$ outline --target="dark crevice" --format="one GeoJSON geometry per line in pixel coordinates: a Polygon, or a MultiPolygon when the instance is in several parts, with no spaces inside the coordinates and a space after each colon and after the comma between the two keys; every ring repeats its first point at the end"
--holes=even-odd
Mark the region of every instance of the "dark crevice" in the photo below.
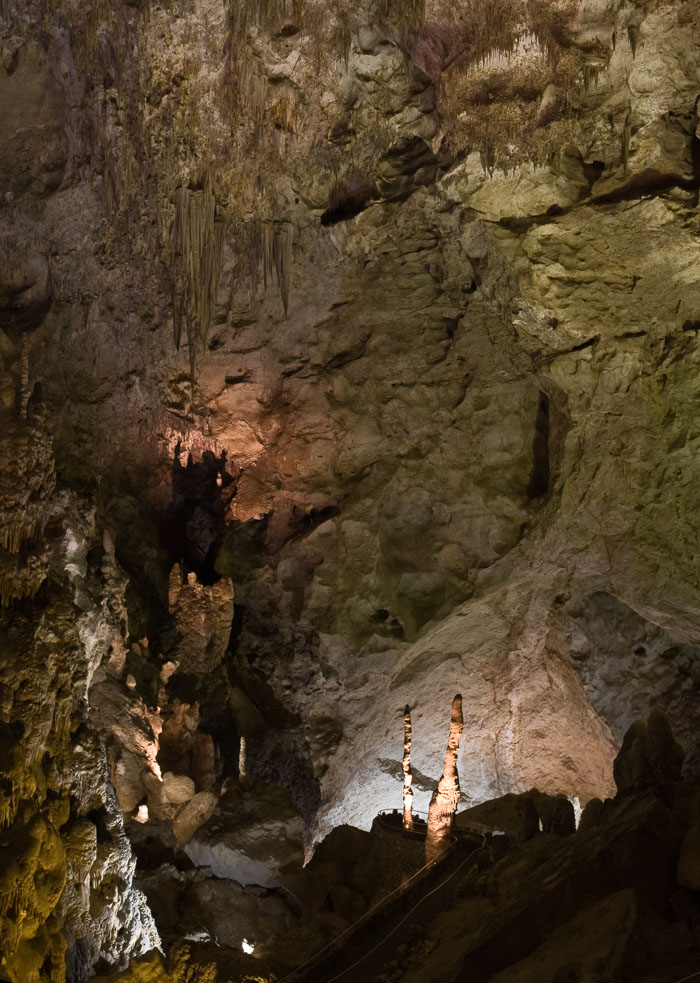
{"type": "Polygon", "coordinates": [[[538,401],[535,423],[535,432],[533,440],[533,462],[527,492],[528,500],[540,498],[546,494],[549,488],[550,476],[549,437],[550,426],[549,407],[549,398],[546,393],[540,391],[538,401]]]}
{"type": "Polygon", "coordinates": [[[108,827],[109,815],[106,806],[103,805],[87,813],[85,818],[92,822],[96,828],[97,832],[97,843],[100,844],[111,842],[112,836],[108,827]]]}
{"type": "Polygon", "coordinates": [[[361,212],[366,206],[366,202],[346,196],[327,208],[323,213],[320,221],[323,226],[329,226],[353,218],[361,212]]]}
{"type": "Polygon", "coordinates": [[[202,584],[211,585],[221,577],[215,567],[216,557],[225,532],[227,507],[236,493],[238,475],[234,476],[228,471],[225,452],[219,458],[211,451],[205,451],[200,461],[193,461],[191,454],[184,467],[180,461],[180,444],[175,449],[172,468],[172,484],[173,498],[160,523],[161,544],[167,551],[172,561],[183,564],[183,572],[194,571],[202,584]]]}
{"type": "Polygon", "coordinates": [[[597,181],[603,174],[605,167],[604,162],[597,160],[590,162],[583,162],[583,168],[584,176],[588,182],[590,190],[597,181]]]}
{"type": "Polygon", "coordinates": [[[354,217],[366,208],[370,201],[376,197],[377,191],[375,184],[362,175],[359,171],[354,170],[346,184],[338,184],[332,189],[328,206],[321,216],[321,225],[330,226],[354,217]]]}
{"type": "Polygon", "coordinates": [[[664,175],[653,169],[647,169],[634,176],[621,187],[602,195],[595,196],[587,200],[587,204],[602,205],[656,196],[665,191],[676,188],[684,190],[695,190],[698,186],[697,178],[685,179],[677,175],[664,175]]]}
{"type": "Polygon", "coordinates": [[[594,335],[593,337],[570,348],[558,350],[540,358],[541,364],[548,364],[563,356],[590,348],[594,347],[600,340],[600,335],[594,335]]]}
{"type": "Polygon", "coordinates": [[[579,344],[572,347],[569,351],[574,352],[580,351],[593,346],[600,340],[600,335],[594,335],[593,337],[579,344]]]}
{"type": "Polygon", "coordinates": [[[247,609],[245,605],[234,603],[234,612],[231,631],[227,646],[227,655],[237,652],[238,642],[244,627],[247,609]]]}

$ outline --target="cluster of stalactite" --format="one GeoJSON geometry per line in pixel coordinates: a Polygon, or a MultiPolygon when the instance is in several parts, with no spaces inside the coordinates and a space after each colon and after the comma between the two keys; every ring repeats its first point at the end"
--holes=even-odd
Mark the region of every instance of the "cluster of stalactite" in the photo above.
{"type": "Polygon", "coordinates": [[[40,421],[31,421],[9,410],[1,410],[0,422],[4,431],[0,436],[0,545],[0,605],[36,595],[46,575],[46,561],[34,548],[34,542],[48,518],[46,505],[55,487],[55,472],[51,441],[40,421]]]}
{"type": "Polygon", "coordinates": [[[288,309],[292,257],[293,235],[293,225],[289,222],[280,222],[273,225],[266,225],[263,229],[263,260],[262,267],[266,288],[269,279],[274,275],[280,290],[285,313],[288,309]]]}
{"type": "Polygon", "coordinates": [[[46,576],[47,566],[43,558],[31,554],[25,557],[12,557],[0,552],[0,605],[9,606],[14,602],[33,597],[36,595],[46,576]]]}
{"type": "MultiPolygon", "coordinates": [[[[161,250],[171,278],[173,333],[178,348],[185,328],[193,372],[197,347],[206,344],[226,243],[232,246],[236,258],[233,287],[276,281],[287,312],[294,234],[287,206],[279,200],[279,165],[290,166],[299,135],[303,136],[310,103],[306,93],[300,95],[295,82],[270,82],[264,56],[265,43],[298,34],[298,49],[319,68],[319,77],[348,58],[357,29],[370,18],[434,81],[442,99],[445,128],[458,145],[469,128],[468,143],[484,142],[484,160],[500,161],[495,148],[511,133],[511,123],[500,119],[498,97],[487,107],[470,105],[474,69],[492,53],[511,53],[525,33],[535,37],[556,74],[559,39],[570,8],[564,6],[554,14],[542,0],[377,0],[373,12],[333,0],[321,6],[311,0],[227,0],[227,25],[220,91],[220,123],[231,134],[225,159],[221,148],[198,158],[198,174],[182,149],[169,150],[148,168],[135,163],[150,154],[151,140],[143,125],[141,107],[147,96],[135,65],[128,68],[155,14],[147,0],[124,11],[105,0],[41,0],[44,27],[68,26],[77,64],[86,75],[102,78],[104,38],[109,37],[118,76],[112,87],[117,91],[121,125],[115,130],[105,114],[102,146],[105,205],[112,220],[141,208],[155,208],[156,222],[143,224],[144,248],[161,250]]],[[[340,150],[326,140],[313,147],[320,167],[343,168],[340,150]]],[[[386,146],[358,146],[363,168],[371,173],[386,146]]],[[[590,65],[581,71],[587,89],[600,69],[590,65]]],[[[182,90],[182,99],[191,101],[192,128],[198,118],[196,98],[182,90]]],[[[168,0],[166,7],[184,12],[179,0],[168,0]]],[[[623,157],[629,139],[623,135],[623,157]]],[[[183,143],[173,138],[173,149],[183,143]]]]}
{"type": "Polygon", "coordinates": [[[175,193],[175,215],[172,232],[171,261],[173,322],[175,346],[180,347],[183,319],[186,326],[190,358],[193,370],[198,338],[205,346],[211,321],[212,310],[218,288],[226,233],[226,227],[222,217],[217,218],[216,202],[210,178],[207,174],[202,188],[178,187],[175,193]]]}

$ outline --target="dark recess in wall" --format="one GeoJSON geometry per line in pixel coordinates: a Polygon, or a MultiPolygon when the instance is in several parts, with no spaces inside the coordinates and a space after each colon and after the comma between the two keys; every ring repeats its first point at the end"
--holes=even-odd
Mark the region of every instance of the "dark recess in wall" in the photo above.
{"type": "Polygon", "coordinates": [[[361,212],[376,195],[376,188],[373,182],[369,180],[355,169],[346,184],[338,184],[332,189],[328,206],[321,216],[321,225],[328,226],[352,218],[361,212]]]}
{"type": "Polygon", "coordinates": [[[190,454],[185,466],[180,460],[180,444],[174,451],[172,473],[173,500],[160,520],[160,540],[173,562],[180,562],[183,566],[183,574],[194,570],[200,583],[211,585],[221,578],[215,567],[216,558],[226,527],[226,509],[236,493],[238,475],[229,473],[225,452],[219,458],[210,450],[204,450],[201,460],[195,461],[190,454]]]}
{"type": "Polygon", "coordinates": [[[533,462],[527,492],[528,499],[536,499],[545,495],[549,489],[550,475],[549,440],[550,425],[549,404],[549,398],[546,393],[540,391],[538,401],[535,423],[535,432],[533,440],[533,462]]]}

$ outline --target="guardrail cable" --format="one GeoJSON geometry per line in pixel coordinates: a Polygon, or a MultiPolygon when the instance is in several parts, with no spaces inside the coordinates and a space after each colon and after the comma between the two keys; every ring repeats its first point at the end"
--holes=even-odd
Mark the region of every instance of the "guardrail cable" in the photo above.
{"type": "Polygon", "coordinates": [[[413,914],[416,909],[435,893],[443,887],[451,878],[455,877],[462,868],[471,858],[475,853],[483,849],[483,845],[474,849],[458,866],[454,871],[427,894],[420,898],[416,903],[392,929],[382,937],[378,943],[358,960],[350,966],[343,969],[340,973],[326,981],[326,983],[334,983],[353,969],[360,965],[370,956],[413,914]]]}
{"type": "MultiPolygon", "coordinates": [[[[338,936],[298,967],[280,979],[276,983],[286,983],[319,959],[324,953],[329,952],[336,948],[341,940],[350,934],[379,909],[386,905],[392,898],[405,892],[414,880],[431,869],[433,869],[447,859],[458,842],[459,838],[455,837],[444,855],[427,863],[413,874],[402,884],[376,903],[338,936]]],[[[470,853],[466,859],[457,867],[457,871],[472,857],[474,853],[482,849],[486,841],[486,837],[481,834],[477,834],[483,836],[483,844],[470,853]]],[[[436,888],[418,902],[419,904],[434,892],[436,888]]],[[[444,880],[438,887],[443,886],[444,880]]],[[[453,871],[450,877],[457,872],[453,871]]],[[[416,905],[409,913],[413,911],[416,905]]]]}
{"type": "MultiPolygon", "coordinates": [[[[459,840],[455,835],[448,850],[443,856],[426,864],[409,877],[410,878],[379,901],[333,940],[298,967],[280,979],[276,983],[287,983],[319,959],[324,953],[332,951],[340,941],[350,934],[393,898],[406,891],[412,882],[431,869],[436,867],[448,858],[459,840]]],[[[486,845],[486,837],[483,833],[465,828],[465,834],[481,836],[483,841],[480,847],[476,847],[449,875],[427,894],[420,898],[403,917],[377,944],[354,963],[325,982],[334,983],[363,962],[379,948],[413,913],[426,900],[443,887],[445,883],[457,874],[470,859],[486,845]]],[[[675,983],[683,983],[700,977],[700,970],[675,981],[675,983]]],[[[380,819],[387,815],[400,815],[397,810],[382,810],[377,814],[380,819]]],[[[397,829],[387,822],[382,823],[389,828],[403,831],[404,827],[397,829]]],[[[413,816],[418,816],[422,813],[414,812],[413,816]]]]}

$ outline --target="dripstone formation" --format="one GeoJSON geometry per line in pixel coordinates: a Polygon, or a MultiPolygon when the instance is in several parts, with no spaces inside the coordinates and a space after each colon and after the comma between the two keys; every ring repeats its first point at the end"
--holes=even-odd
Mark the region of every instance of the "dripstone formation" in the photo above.
{"type": "Polygon", "coordinates": [[[0,0],[0,978],[11,983],[81,983],[92,978],[206,983],[285,976],[360,919],[392,890],[411,892],[424,855],[421,826],[443,770],[446,707],[455,692],[463,695],[457,812],[486,840],[439,917],[374,976],[404,981],[623,978],[669,983],[698,965],[698,775],[700,719],[699,406],[700,259],[699,174],[700,1],[688,0],[320,0],[0,0]],[[376,812],[401,807],[404,786],[413,827],[405,836],[376,812]],[[585,807],[576,833],[572,807],[585,807]]]}

